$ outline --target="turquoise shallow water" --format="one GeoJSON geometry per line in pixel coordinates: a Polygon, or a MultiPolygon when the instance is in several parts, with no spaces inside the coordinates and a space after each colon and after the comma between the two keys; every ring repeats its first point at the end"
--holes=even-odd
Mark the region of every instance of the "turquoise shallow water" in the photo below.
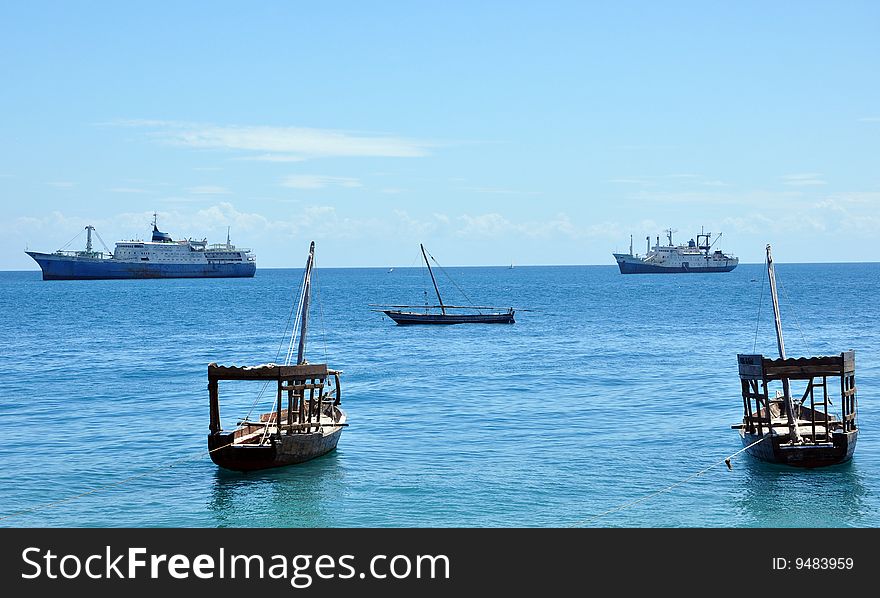
{"type": "MultiPolygon", "coordinates": [[[[735,353],[757,351],[773,356],[776,348],[763,265],[744,265],[725,275],[621,276],[614,266],[485,268],[447,268],[437,276],[448,303],[464,301],[451,279],[478,303],[527,307],[512,326],[399,327],[369,308],[370,303],[422,302],[431,285],[422,269],[318,269],[308,358],[343,370],[343,404],[351,421],[335,453],[301,466],[244,475],[219,470],[205,453],[208,416],[206,365],[210,362],[244,365],[275,360],[302,270],[263,270],[246,280],[41,281],[38,272],[0,272],[0,462],[0,527],[214,527],[218,526],[363,527],[826,527],[876,527],[880,522],[880,410],[880,333],[874,319],[880,311],[880,264],[777,264],[789,356],[856,350],[861,434],[854,461],[831,469],[804,471],[757,463],[744,455],[734,459],[732,471],[721,465],[657,495],[742,448],[730,425],[742,418],[735,353]]],[[[252,385],[234,383],[220,389],[225,424],[246,413],[252,402],[252,385]]]]}

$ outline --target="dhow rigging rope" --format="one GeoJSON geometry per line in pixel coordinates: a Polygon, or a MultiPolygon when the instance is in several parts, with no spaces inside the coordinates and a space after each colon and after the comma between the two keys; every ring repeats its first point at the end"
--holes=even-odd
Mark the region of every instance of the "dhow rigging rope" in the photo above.
{"type": "MultiPolygon", "coordinates": [[[[297,335],[300,329],[300,325],[301,319],[297,317],[291,334],[287,353],[284,365],[290,365],[297,335]]],[[[309,270],[307,267],[303,276],[303,280],[296,305],[296,313],[299,314],[305,301],[307,281],[310,284],[309,274],[309,270]]],[[[260,441],[261,445],[266,442],[269,435],[270,426],[267,424],[272,423],[272,418],[278,416],[277,412],[278,406],[279,398],[277,395],[273,401],[271,411],[272,415],[264,428],[260,441]]],[[[276,420],[276,428],[280,430],[281,422],[276,420]]]]}
{"type": "MultiPolygon", "coordinates": [[[[296,306],[296,302],[291,302],[291,306],[282,336],[275,356],[274,361],[277,362],[285,341],[287,338],[287,334],[296,306]]],[[[251,415],[267,389],[270,381],[266,381],[251,406],[247,414],[243,419],[241,424],[237,427],[241,428],[244,424],[243,422],[248,421],[251,415]]]]}
{"type": "MultiPolygon", "coordinates": [[[[810,348],[799,322],[799,318],[797,316],[797,310],[792,308],[789,312],[794,315],[794,320],[805,346],[807,354],[812,354],[813,352],[810,348]]],[[[788,305],[792,305],[792,303],[782,280],[778,279],[779,284],[785,296],[786,302],[788,305]]]]}
{"type": "MultiPolygon", "coordinates": [[[[756,326],[754,342],[753,349],[753,353],[756,351],[758,335],[758,331],[760,322],[760,315],[763,301],[764,283],[764,278],[762,275],[761,291],[759,297],[759,301],[758,310],[756,316],[756,326]]],[[[766,266],[766,259],[765,264],[766,266]]]]}
{"type": "MultiPolygon", "coordinates": [[[[434,256],[430,254],[431,253],[425,250],[429,257],[434,261],[437,266],[443,273],[446,277],[458,290],[464,297],[466,301],[473,305],[475,303],[446,271],[439,263],[434,256]]],[[[481,313],[481,310],[476,310],[481,313]]]]}

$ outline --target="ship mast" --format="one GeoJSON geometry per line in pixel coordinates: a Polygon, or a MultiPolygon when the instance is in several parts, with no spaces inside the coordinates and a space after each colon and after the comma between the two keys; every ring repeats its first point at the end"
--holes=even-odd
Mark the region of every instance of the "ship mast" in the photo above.
{"type": "Polygon", "coordinates": [[[300,337],[297,358],[297,365],[301,365],[305,363],[305,356],[306,337],[308,322],[308,316],[310,300],[310,290],[311,274],[314,258],[315,243],[312,240],[310,248],[305,270],[302,306],[301,313],[300,337]]]}
{"type": "MultiPolygon", "coordinates": [[[[775,323],[777,342],[780,359],[786,359],[784,340],[779,309],[775,275],[775,270],[771,252],[771,247],[768,243],[766,247],[767,265],[775,323]]],[[[801,443],[802,441],[798,428],[795,413],[793,401],[791,395],[789,378],[782,378],[785,405],[792,442],[801,443]]]]}
{"type": "Polygon", "coordinates": [[[428,259],[424,246],[420,243],[420,247],[426,264],[433,283],[438,299],[442,314],[445,315],[446,313],[446,309],[443,303],[436,281],[434,277],[433,272],[428,259]]]}
{"type": "Polygon", "coordinates": [[[89,225],[85,227],[87,232],[87,236],[86,253],[91,255],[92,251],[92,231],[94,230],[94,226],[89,225]]]}

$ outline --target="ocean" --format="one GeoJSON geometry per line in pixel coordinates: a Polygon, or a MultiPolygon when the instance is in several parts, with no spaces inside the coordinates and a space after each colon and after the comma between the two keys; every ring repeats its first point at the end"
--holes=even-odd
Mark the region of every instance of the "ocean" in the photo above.
{"type": "MultiPolygon", "coordinates": [[[[761,463],[742,453],[733,458],[731,471],[722,462],[743,447],[731,426],[743,418],[736,353],[777,354],[765,267],[746,263],[725,274],[621,275],[614,266],[444,268],[435,272],[446,302],[518,307],[515,325],[397,326],[370,304],[434,302],[433,288],[423,268],[321,269],[319,248],[306,357],[342,370],[342,405],[350,419],[335,452],[303,465],[245,474],[221,470],[207,456],[208,412],[207,363],[249,365],[284,360],[285,334],[303,270],[259,269],[253,279],[41,281],[39,272],[0,272],[0,527],[877,527],[880,523],[880,345],[880,264],[776,264],[788,356],[855,352],[861,434],[853,461],[830,468],[803,470],[761,463]]],[[[259,389],[249,383],[221,383],[221,415],[226,429],[249,410],[259,389]]]]}

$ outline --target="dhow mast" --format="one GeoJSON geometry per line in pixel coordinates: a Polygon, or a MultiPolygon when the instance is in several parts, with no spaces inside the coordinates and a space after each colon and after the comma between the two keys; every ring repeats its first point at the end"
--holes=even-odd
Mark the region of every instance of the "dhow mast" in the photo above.
{"type": "Polygon", "coordinates": [[[420,245],[421,250],[435,289],[438,299],[442,314],[445,315],[446,313],[446,309],[444,305],[431,267],[423,244],[420,245]]]}
{"type": "MultiPolygon", "coordinates": [[[[771,247],[768,243],[766,247],[767,264],[775,323],[779,355],[781,359],[786,359],[785,348],[780,315],[776,285],[775,270],[771,252],[771,247]]],[[[787,415],[791,441],[798,444],[803,443],[798,429],[794,406],[790,388],[790,383],[788,378],[782,378],[786,415],[787,415]]]]}
{"type": "Polygon", "coordinates": [[[301,365],[305,363],[305,351],[308,320],[308,316],[310,301],[310,293],[311,275],[314,257],[315,242],[311,241],[310,248],[305,269],[303,294],[301,314],[300,337],[297,358],[297,365],[301,365]]]}

